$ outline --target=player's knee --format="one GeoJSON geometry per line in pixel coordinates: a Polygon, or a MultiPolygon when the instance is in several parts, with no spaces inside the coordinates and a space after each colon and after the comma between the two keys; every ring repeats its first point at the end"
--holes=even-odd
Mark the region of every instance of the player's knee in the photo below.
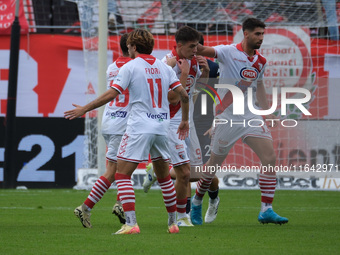
{"type": "Polygon", "coordinates": [[[190,166],[187,164],[185,164],[180,167],[179,171],[176,171],[177,176],[176,181],[185,182],[183,183],[188,183],[190,179],[190,166]]]}
{"type": "Polygon", "coordinates": [[[270,153],[269,153],[263,156],[261,161],[262,165],[275,165],[276,161],[276,156],[274,152],[270,153]]]}

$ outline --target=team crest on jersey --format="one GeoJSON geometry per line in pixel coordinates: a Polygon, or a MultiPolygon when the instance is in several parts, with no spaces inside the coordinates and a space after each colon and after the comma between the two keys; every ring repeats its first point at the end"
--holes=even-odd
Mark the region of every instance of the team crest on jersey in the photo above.
{"type": "Polygon", "coordinates": [[[241,69],[240,74],[241,78],[246,81],[252,82],[256,80],[259,74],[258,70],[256,68],[252,67],[245,67],[241,69]]]}
{"type": "Polygon", "coordinates": [[[186,83],[187,91],[188,89],[189,88],[194,84],[195,78],[193,75],[189,74],[187,78],[186,83]]]}

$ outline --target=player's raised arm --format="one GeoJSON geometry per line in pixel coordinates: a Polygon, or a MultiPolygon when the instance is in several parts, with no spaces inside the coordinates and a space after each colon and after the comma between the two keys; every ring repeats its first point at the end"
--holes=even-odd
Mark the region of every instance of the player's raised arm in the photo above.
{"type": "Polygon", "coordinates": [[[213,47],[205,46],[201,45],[203,44],[198,44],[197,49],[197,54],[201,55],[206,57],[215,58],[216,55],[215,50],[213,47]]]}
{"type": "MultiPolygon", "coordinates": [[[[178,66],[181,71],[181,73],[180,78],[179,78],[183,88],[186,89],[186,84],[190,69],[190,66],[187,60],[183,58],[183,59],[178,60],[177,63],[178,66]]],[[[168,97],[169,103],[175,105],[180,101],[180,97],[179,94],[171,90],[170,92],[169,90],[168,97]]]]}
{"type": "Polygon", "coordinates": [[[64,117],[71,120],[80,117],[86,113],[103,105],[104,105],[112,100],[119,94],[117,90],[112,88],[111,88],[94,100],[84,106],[73,104],[72,105],[76,107],[75,109],[67,111],[64,112],[64,117]]]}
{"type": "Polygon", "coordinates": [[[182,112],[182,120],[178,128],[177,134],[178,133],[179,135],[179,139],[184,140],[189,134],[189,97],[185,89],[181,86],[180,86],[175,89],[174,88],[174,92],[178,93],[180,97],[182,112]]]}

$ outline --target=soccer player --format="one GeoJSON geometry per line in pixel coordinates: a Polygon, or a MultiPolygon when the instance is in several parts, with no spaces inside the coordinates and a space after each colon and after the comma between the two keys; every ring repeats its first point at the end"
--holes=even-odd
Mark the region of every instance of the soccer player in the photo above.
{"type": "Polygon", "coordinates": [[[131,181],[132,174],[140,162],[147,161],[150,153],[155,169],[156,175],[162,191],[165,205],[168,212],[168,233],[178,233],[179,231],[176,219],[176,192],[168,170],[169,152],[167,134],[169,127],[169,109],[167,96],[169,88],[179,94],[182,107],[182,120],[178,127],[177,133],[180,139],[184,139],[188,136],[189,128],[189,98],[178,79],[175,72],[168,66],[151,55],[154,44],[154,39],[151,33],[144,29],[136,29],[130,33],[127,42],[130,57],[134,58],[121,68],[110,89],[99,97],[83,107],[75,105],[75,109],[65,112],[65,118],[72,119],[82,116],[86,112],[94,109],[112,100],[128,88],[129,88],[131,109],[126,131],[121,141],[117,158],[118,163],[115,178],[117,184],[118,192],[125,213],[126,223],[116,234],[134,234],[141,233],[136,219],[135,206],[135,196],[131,181]]]}
{"type": "MultiPolygon", "coordinates": [[[[262,79],[267,60],[256,50],[260,48],[263,41],[265,26],[263,22],[254,18],[248,18],[243,22],[242,26],[244,38],[240,44],[224,45],[213,47],[198,45],[198,53],[205,56],[217,58],[220,66],[220,76],[219,83],[235,85],[243,91],[245,98],[244,102],[247,102],[247,89],[251,88],[255,91],[253,101],[255,103],[255,96],[260,107],[265,110],[269,108],[262,79]]],[[[271,134],[267,126],[257,127],[245,127],[241,125],[226,126],[217,124],[213,131],[212,142],[211,156],[206,165],[207,166],[214,166],[222,164],[228,153],[238,139],[242,138],[243,142],[247,144],[256,154],[259,158],[263,166],[275,166],[276,160],[271,134]]],[[[273,211],[272,206],[275,191],[276,181],[276,175],[275,171],[262,171],[259,177],[259,184],[261,192],[261,210],[258,217],[259,223],[268,223],[283,224],[288,222],[288,219],[280,216],[273,211]]],[[[215,119],[224,119],[231,120],[235,123],[242,123],[259,117],[250,112],[246,104],[244,115],[233,115],[233,101],[231,92],[227,89],[220,89],[216,90],[223,101],[215,107],[215,119]]],[[[195,195],[192,202],[191,221],[202,220],[202,199],[216,172],[212,172],[204,173],[198,183],[195,195]]],[[[273,115],[269,115],[264,118],[272,119],[276,117],[273,115]]]]}
{"type": "MultiPolygon", "coordinates": [[[[190,203],[191,194],[190,181],[196,181],[190,177],[190,167],[202,166],[202,156],[200,147],[193,120],[193,113],[194,109],[193,94],[196,85],[196,81],[200,78],[208,78],[210,70],[206,58],[199,56],[196,57],[197,47],[200,37],[200,33],[194,29],[188,26],[183,26],[177,30],[175,35],[176,47],[161,60],[171,66],[181,81],[183,88],[186,89],[190,99],[190,104],[189,108],[190,112],[190,128],[189,137],[184,141],[177,138],[176,131],[181,119],[181,105],[178,101],[178,97],[173,92],[169,92],[170,110],[170,128],[168,134],[172,168],[170,169],[171,177],[176,180],[177,208],[177,218],[179,226],[193,226],[187,214],[190,203]],[[202,72],[199,70],[201,65],[202,72]]],[[[143,186],[146,193],[155,180],[153,173],[153,169],[150,164],[147,168],[147,174],[143,186]]]]}
{"type": "MultiPolygon", "coordinates": [[[[78,206],[74,211],[74,213],[80,220],[83,226],[90,229],[92,226],[90,221],[91,211],[95,204],[100,201],[103,196],[115,180],[114,176],[116,172],[117,162],[117,152],[122,136],[126,130],[126,126],[129,114],[129,91],[125,89],[124,93],[105,105],[102,121],[102,134],[105,140],[108,149],[106,154],[107,164],[105,173],[97,180],[87,198],[82,205],[78,206]]],[[[118,58],[115,62],[109,65],[106,72],[108,89],[117,75],[120,68],[125,64],[131,60],[126,43],[129,34],[123,34],[120,40],[120,47],[124,56],[118,58]]],[[[119,219],[122,224],[126,223],[123,209],[120,201],[117,195],[117,201],[113,208],[113,212],[119,219]]]]}

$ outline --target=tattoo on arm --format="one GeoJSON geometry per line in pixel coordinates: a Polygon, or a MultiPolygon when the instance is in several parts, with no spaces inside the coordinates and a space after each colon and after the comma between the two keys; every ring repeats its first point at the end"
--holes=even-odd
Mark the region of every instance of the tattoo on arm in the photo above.
{"type": "Polygon", "coordinates": [[[184,103],[188,103],[189,102],[189,98],[185,90],[183,88],[180,92],[181,101],[184,103]]]}

